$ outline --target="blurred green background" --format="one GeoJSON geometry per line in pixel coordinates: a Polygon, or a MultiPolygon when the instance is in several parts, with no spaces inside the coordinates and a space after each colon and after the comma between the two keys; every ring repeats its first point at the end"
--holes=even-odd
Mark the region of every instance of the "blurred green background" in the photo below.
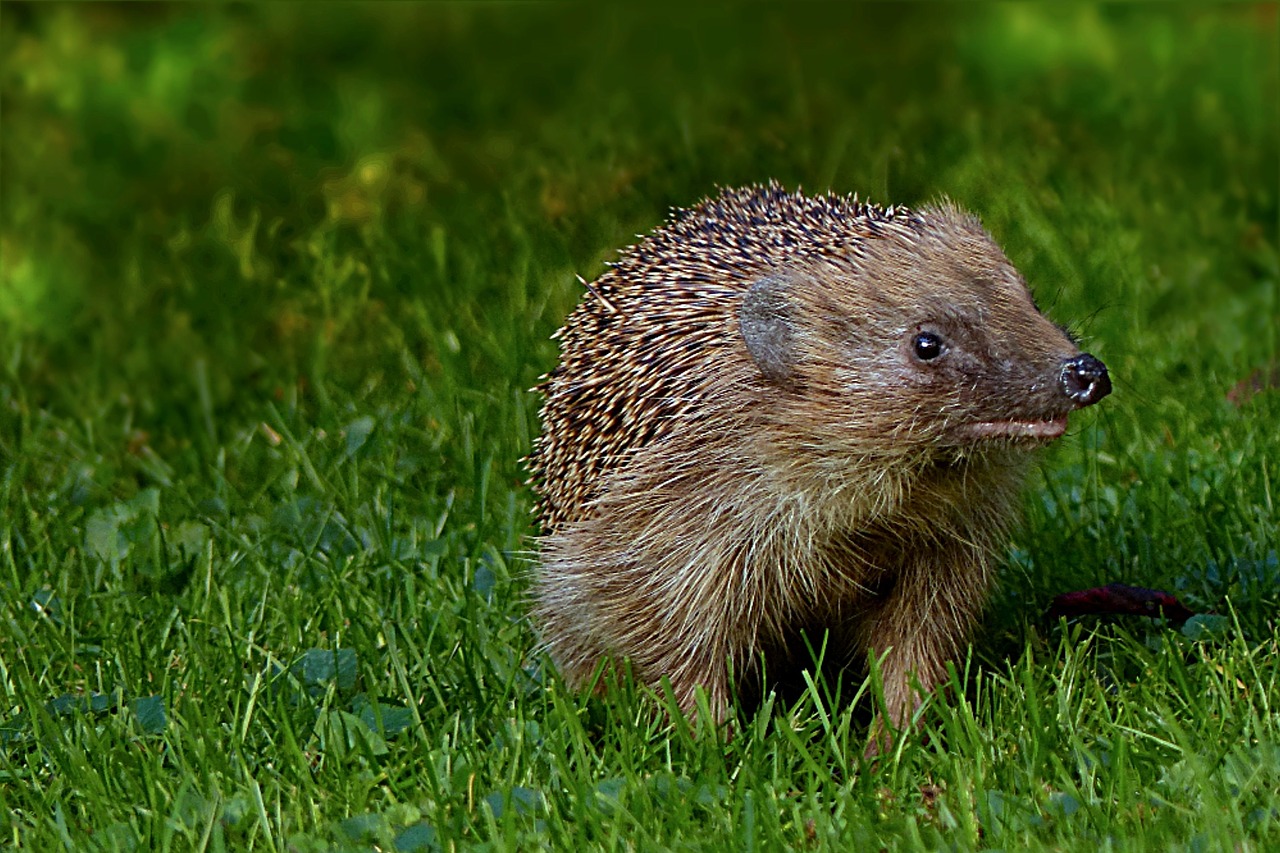
{"type": "Polygon", "coordinates": [[[572,272],[594,275],[613,250],[656,222],[670,205],[688,205],[717,186],[774,178],[813,190],[857,191],[879,202],[918,203],[945,193],[978,212],[1032,278],[1042,302],[1109,352],[1122,388],[1150,387],[1152,358],[1227,384],[1266,356],[1269,317],[1255,310],[1260,276],[1274,285],[1277,171],[1275,6],[1118,5],[1035,8],[987,5],[667,7],[652,11],[565,6],[10,4],[4,8],[3,273],[0,312],[6,355],[35,403],[117,405],[126,397],[137,422],[198,441],[197,400],[207,394],[215,413],[239,410],[299,379],[354,388],[374,370],[397,375],[403,349],[429,372],[447,360],[477,387],[501,373],[529,383],[554,357],[544,340],[573,298],[572,272]],[[438,351],[446,330],[469,343],[463,356],[438,351]],[[535,363],[510,364],[511,336],[535,363]]]}
{"type": "Polygon", "coordinates": [[[325,849],[363,812],[392,827],[517,846],[572,838],[584,826],[615,840],[621,812],[581,812],[580,803],[624,795],[642,845],[735,844],[744,809],[773,817],[772,844],[920,841],[1000,844],[994,802],[1023,802],[1031,819],[1002,843],[1059,845],[1152,831],[1156,850],[1203,828],[1207,842],[1277,828],[1274,654],[1280,587],[1275,495],[1279,474],[1280,21],[1275,4],[945,4],[665,5],[650,9],[572,4],[80,4],[5,2],[0,7],[0,673],[9,705],[0,719],[0,838],[37,847],[100,838],[104,847],[223,844],[325,849]],[[1117,389],[1046,455],[995,606],[976,647],[975,679],[883,777],[854,771],[860,746],[837,749],[821,738],[813,709],[792,712],[804,740],[767,720],[728,746],[635,727],[626,696],[587,701],[557,695],[523,615],[531,499],[519,461],[537,427],[533,384],[557,359],[551,333],[617,249],[720,186],[767,181],[913,206],[946,195],[978,214],[1029,280],[1040,305],[1109,365],[1117,389]],[[1141,621],[1109,633],[1041,618],[1053,593],[1115,580],[1173,589],[1192,607],[1238,618],[1219,647],[1141,621]],[[387,740],[376,758],[339,746],[327,721],[355,718],[387,740]],[[651,779],[711,786],[715,808],[661,796],[651,779]],[[1073,823],[1043,817],[1064,791],[1086,804],[1073,823]],[[101,716],[110,697],[141,697],[148,714],[101,716]],[[517,791],[544,811],[483,809],[517,791]],[[258,693],[293,677],[306,690],[258,693]],[[367,713],[372,707],[398,720],[395,733],[367,713]]]}

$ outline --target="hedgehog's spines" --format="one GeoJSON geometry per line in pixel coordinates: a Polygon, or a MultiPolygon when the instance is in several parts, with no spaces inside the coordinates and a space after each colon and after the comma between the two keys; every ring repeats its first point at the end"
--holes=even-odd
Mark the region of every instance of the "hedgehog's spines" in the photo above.
{"type": "Polygon", "coordinates": [[[542,520],[545,531],[553,529],[586,506],[603,475],[640,447],[664,435],[698,408],[698,388],[713,380],[704,367],[709,354],[726,344],[720,318],[760,274],[783,264],[822,258],[861,258],[863,242],[883,237],[887,229],[910,241],[922,218],[905,206],[881,207],[853,195],[789,193],[779,182],[773,181],[738,188],[716,187],[716,193],[688,208],[671,208],[663,225],[620,251],[594,283],[578,278],[592,298],[582,301],[556,335],[567,361],[538,386],[547,397],[543,409],[544,429],[530,456],[541,504],[548,509],[542,520]]]}
{"type": "Polygon", "coordinates": [[[604,296],[602,292],[590,283],[582,276],[579,274],[575,276],[578,282],[593,296],[606,306],[611,313],[619,314],[622,312],[611,301],[604,296]]]}

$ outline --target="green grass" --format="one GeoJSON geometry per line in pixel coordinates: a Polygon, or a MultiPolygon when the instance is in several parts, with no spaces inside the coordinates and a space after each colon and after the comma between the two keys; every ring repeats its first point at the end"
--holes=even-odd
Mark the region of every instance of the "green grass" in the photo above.
{"type": "Polygon", "coordinates": [[[6,3],[0,11],[0,250],[0,844],[26,849],[361,849],[556,848],[1262,850],[1280,845],[1279,392],[1268,389],[1236,405],[1227,392],[1279,358],[1280,64],[1275,6],[931,6],[672,8],[651,15],[575,7],[65,5],[6,3]],[[1041,304],[1110,366],[1117,390],[1046,456],[994,605],[951,689],[924,710],[923,731],[872,767],[861,760],[870,695],[863,683],[818,684],[796,704],[741,716],[735,737],[666,719],[660,700],[629,684],[590,700],[562,689],[524,616],[532,500],[519,464],[538,425],[531,387],[557,356],[550,334],[613,251],[715,187],[769,179],[914,205],[945,193],[980,214],[1032,283],[1041,304]],[[1055,622],[1042,616],[1054,593],[1115,580],[1173,590],[1192,608],[1217,614],[1180,631],[1152,620],[1055,622]]]}

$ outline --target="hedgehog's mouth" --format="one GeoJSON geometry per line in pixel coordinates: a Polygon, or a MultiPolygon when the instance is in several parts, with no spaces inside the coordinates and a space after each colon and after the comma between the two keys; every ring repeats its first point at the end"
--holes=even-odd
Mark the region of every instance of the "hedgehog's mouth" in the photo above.
{"type": "Polygon", "coordinates": [[[1061,437],[1065,432],[1067,425],[1067,415],[1062,415],[1048,420],[1016,420],[983,422],[972,424],[966,427],[966,431],[970,437],[977,439],[1003,438],[1008,439],[1024,439],[1036,441],[1049,441],[1061,437]]]}

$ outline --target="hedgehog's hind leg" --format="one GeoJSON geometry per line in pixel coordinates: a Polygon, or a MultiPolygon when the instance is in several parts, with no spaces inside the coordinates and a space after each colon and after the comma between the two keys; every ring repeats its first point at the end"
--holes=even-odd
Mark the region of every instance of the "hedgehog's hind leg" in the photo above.
{"type": "Polygon", "coordinates": [[[578,577],[565,562],[549,557],[554,551],[549,539],[544,542],[543,558],[535,582],[535,603],[531,614],[539,635],[540,646],[554,664],[561,678],[570,689],[577,691],[584,689],[595,680],[606,652],[602,642],[590,630],[590,601],[583,601],[584,585],[590,579],[578,577]]]}
{"type": "Polygon", "coordinates": [[[551,659],[565,684],[574,691],[585,689],[595,680],[604,658],[603,649],[571,621],[550,616],[544,608],[537,619],[542,648],[551,659]]]}
{"type": "Polygon", "coordinates": [[[644,680],[658,695],[664,695],[667,687],[681,713],[692,723],[703,717],[703,707],[709,712],[709,723],[719,726],[729,719],[732,701],[725,655],[721,650],[723,645],[717,642],[710,648],[699,649],[691,655],[688,650],[654,648],[642,653],[640,657],[632,656],[638,677],[644,680]],[[706,705],[699,702],[700,692],[706,705]]]}
{"type": "MultiPolygon", "coordinates": [[[[639,537],[619,537],[610,529],[602,533],[603,522],[592,518],[544,540],[535,617],[547,649],[566,683],[581,690],[591,684],[603,657],[613,658],[618,667],[628,666],[636,679],[662,697],[666,678],[675,704],[690,720],[700,715],[698,691],[701,687],[712,720],[718,724],[728,719],[732,705],[728,659],[743,660],[748,669],[755,653],[741,635],[750,619],[728,620],[724,603],[733,599],[723,586],[737,575],[713,560],[672,565],[674,548],[644,548],[637,551],[618,547],[619,541],[631,544],[639,537]],[[670,582],[671,578],[690,580],[690,585],[670,582]],[[688,572],[696,572],[701,578],[693,582],[688,572]]],[[[694,540],[694,534],[677,534],[676,539],[694,540]]]]}

